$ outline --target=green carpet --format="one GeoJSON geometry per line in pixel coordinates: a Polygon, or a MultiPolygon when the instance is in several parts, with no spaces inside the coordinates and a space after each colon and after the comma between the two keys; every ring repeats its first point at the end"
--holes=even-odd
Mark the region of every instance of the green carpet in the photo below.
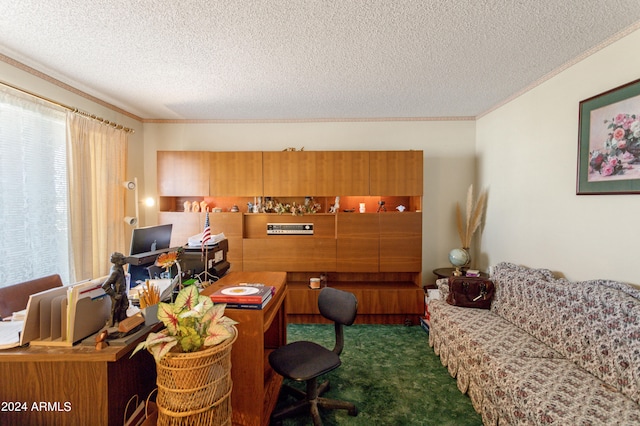
{"type": "MultiPolygon", "coordinates": [[[[476,426],[483,425],[480,416],[475,412],[467,395],[460,393],[455,382],[428,344],[428,334],[420,326],[384,325],[354,325],[345,328],[345,348],[342,355],[342,366],[325,376],[330,380],[331,388],[325,395],[326,397],[347,400],[355,403],[359,411],[358,417],[350,417],[346,411],[320,411],[325,425],[361,425],[374,426],[383,425],[427,425],[476,426]]],[[[303,324],[289,324],[288,329],[288,341],[311,340],[328,347],[333,347],[333,325],[303,324]]],[[[283,421],[284,426],[313,424],[309,417],[301,416],[283,421]]],[[[293,381],[285,382],[304,390],[304,385],[293,381]]],[[[277,406],[293,401],[282,396],[277,406]]]]}

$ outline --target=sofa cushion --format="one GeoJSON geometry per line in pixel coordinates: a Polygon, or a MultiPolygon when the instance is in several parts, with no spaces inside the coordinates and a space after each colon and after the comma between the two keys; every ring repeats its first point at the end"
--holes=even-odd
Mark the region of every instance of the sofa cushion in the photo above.
{"type": "Polygon", "coordinates": [[[566,302],[564,321],[560,329],[561,341],[560,349],[569,359],[605,382],[613,386],[636,402],[640,404],[640,292],[618,282],[599,280],[579,282],[569,287],[570,294],[566,302]]]}
{"type": "Polygon", "coordinates": [[[571,360],[554,358],[539,358],[515,357],[503,354],[494,354],[486,371],[489,376],[484,389],[486,407],[497,411],[498,423],[514,425],[535,425],[542,424],[571,425],[605,425],[640,424],[640,406],[623,394],[577,366],[571,360]]]}
{"type": "Polygon", "coordinates": [[[640,403],[640,292],[625,284],[612,281],[596,280],[581,282],[572,282],[562,279],[552,279],[536,270],[514,267],[508,264],[501,264],[494,269],[493,279],[496,285],[496,294],[490,310],[538,339],[564,356],[622,392],[635,401],[640,403]]]}
{"type": "Polygon", "coordinates": [[[497,352],[523,357],[563,357],[559,353],[502,318],[486,310],[452,306],[442,300],[433,300],[430,305],[431,316],[430,343],[448,369],[451,375],[458,378],[458,387],[462,392],[466,392],[472,374],[482,367],[482,361],[485,357],[497,352]]]}

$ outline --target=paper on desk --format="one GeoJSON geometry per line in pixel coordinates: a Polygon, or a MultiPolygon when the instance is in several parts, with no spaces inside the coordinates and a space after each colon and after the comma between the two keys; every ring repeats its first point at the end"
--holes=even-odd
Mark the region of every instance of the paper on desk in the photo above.
{"type": "Polygon", "coordinates": [[[0,349],[6,349],[14,347],[20,346],[20,333],[22,332],[24,321],[0,321],[0,349]]]}
{"type": "MultiPolygon", "coordinates": [[[[188,244],[187,242],[188,247],[202,247],[202,239],[203,233],[194,235],[188,238],[188,244]]],[[[223,232],[218,234],[211,235],[211,236],[205,247],[208,246],[212,246],[227,238],[223,232]]]]}
{"type": "MultiPolygon", "coordinates": [[[[155,286],[158,288],[160,295],[160,301],[165,301],[169,299],[173,290],[178,283],[178,279],[177,275],[174,279],[152,279],[148,280],[150,285],[155,286]]],[[[129,297],[133,299],[139,299],[140,291],[144,288],[146,284],[141,284],[134,287],[129,290],[129,297]]]]}

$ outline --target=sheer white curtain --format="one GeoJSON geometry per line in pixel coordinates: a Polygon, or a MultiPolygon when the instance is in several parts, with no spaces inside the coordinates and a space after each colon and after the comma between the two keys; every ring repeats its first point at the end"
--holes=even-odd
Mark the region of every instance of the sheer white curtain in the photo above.
{"type": "Polygon", "coordinates": [[[124,231],[125,201],[125,189],[122,184],[126,177],[127,152],[128,138],[126,132],[71,112],[67,112],[67,139],[70,225],[71,229],[71,244],[74,278],[78,280],[100,277],[108,273],[111,266],[110,255],[115,251],[123,252],[126,247],[124,231]]]}
{"type": "Polygon", "coordinates": [[[0,287],[31,279],[58,273],[66,284],[70,278],[67,197],[67,186],[65,140],[65,111],[29,96],[25,96],[0,86],[0,257],[2,264],[0,268],[0,287]]]}

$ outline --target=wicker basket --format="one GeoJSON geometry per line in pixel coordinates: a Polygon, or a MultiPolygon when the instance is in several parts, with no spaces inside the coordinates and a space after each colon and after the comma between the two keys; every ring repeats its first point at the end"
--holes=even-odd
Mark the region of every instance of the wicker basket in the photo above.
{"type": "Polygon", "coordinates": [[[237,337],[237,331],[235,327],[233,336],[220,344],[204,350],[190,353],[169,353],[156,363],[158,392],[156,401],[158,408],[158,425],[166,426],[183,425],[231,425],[231,397],[232,383],[230,374],[231,366],[231,348],[237,337]]]}

